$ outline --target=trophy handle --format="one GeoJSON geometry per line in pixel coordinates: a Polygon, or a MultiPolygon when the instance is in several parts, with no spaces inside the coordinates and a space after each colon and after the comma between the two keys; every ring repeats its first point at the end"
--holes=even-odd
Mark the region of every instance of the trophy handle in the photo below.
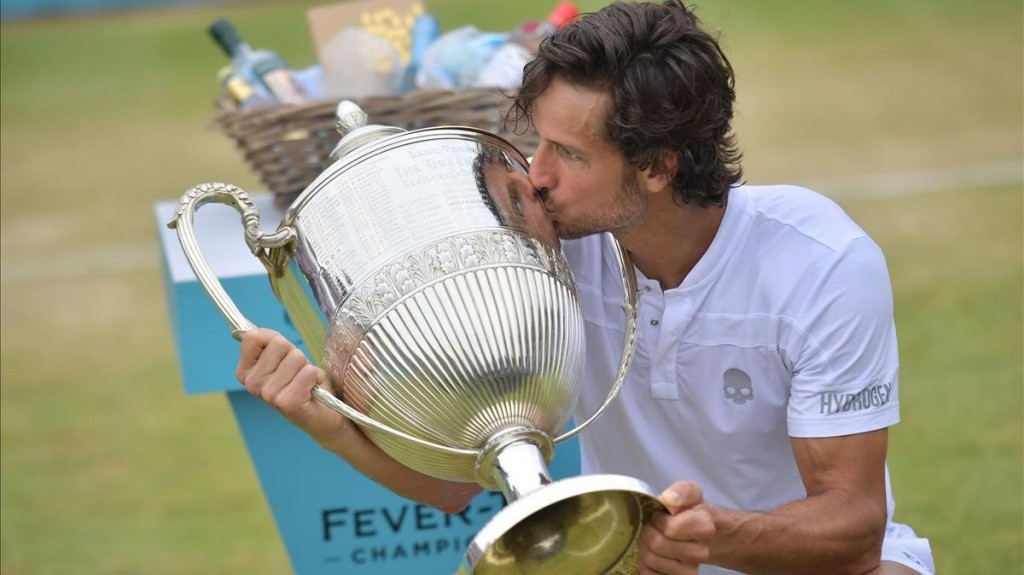
{"type": "Polygon", "coordinates": [[[416,445],[451,455],[477,457],[482,453],[482,449],[469,449],[447,446],[417,437],[375,420],[347,404],[322,386],[318,385],[313,387],[312,395],[315,400],[329,408],[362,425],[378,431],[396,436],[416,445]]]}
{"type": "Polygon", "coordinates": [[[284,228],[272,234],[264,234],[260,225],[258,210],[246,192],[233,185],[221,183],[203,183],[190,189],[182,196],[174,219],[167,224],[169,228],[176,229],[179,240],[189,264],[201,285],[213,301],[232,329],[232,337],[239,341],[245,332],[256,329],[255,325],[242,314],[228,295],[203,256],[194,232],[193,220],[195,211],[206,203],[217,203],[232,206],[242,214],[242,222],[245,229],[245,240],[251,252],[261,260],[267,268],[271,268],[267,248],[283,247],[294,239],[294,231],[290,228],[284,228]]]}
{"type": "MultiPolygon", "coordinates": [[[[241,213],[246,242],[250,250],[271,272],[274,268],[267,248],[282,248],[295,239],[294,229],[285,227],[271,234],[266,234],[262,231],[258,209],[247,193],[238,187],[223,183],[204,183],[191,188],[182,196],[174,219],[167,224],[169,228],[177,230],[179,240],[189,264],[200,283],[231,328],[233,338],[240,341],[244,333],[257,329],[255,325],[243,315],[229,296],[203,256],[195,235],[193,222],[195,210],[208,203],[217,203],[231,206],[241,213]]],[[[383,432],[391,433],[416,444],[450,454],[475,456],[479,455],[480,451],[450,447],[423,440],[378,422],[349,406],[321,386],[315,386],[312,393],[315,400],[357,422],[383,432]]]]}
{"type": "Polygon", "coordinates": [[[627,252],[621,246],[611,233],[606,233],[606,237],[611,245],[619,267],[625,296],[625,300],[622,306],[626,319],[624,346],[616,378],[608,395],[600,407],[586,420],[571,430],[555,438],[553,442],[558,443],[574,437],[593,422],[608,406],[617,396],[623,384],[628,366],[634,353],[636,342],[637,325],[638,287],[632,261],[627,252]]]}

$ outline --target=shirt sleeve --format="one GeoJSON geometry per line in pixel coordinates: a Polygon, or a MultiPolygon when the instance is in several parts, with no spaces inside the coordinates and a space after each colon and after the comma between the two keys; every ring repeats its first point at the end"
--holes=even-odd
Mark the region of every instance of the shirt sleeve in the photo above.
{"type": "Polygon", "coordinates": [[[893,312],[892,289],[883,254],[876,244],[866,236],[849,243],[834,259],[812,288],[798,320],[802,333],[793,358],[793,376],[787,416],[790,437],[831,437],[871,431],[891,426],[899,421],[898,381],[898,351],[893,312]]]}

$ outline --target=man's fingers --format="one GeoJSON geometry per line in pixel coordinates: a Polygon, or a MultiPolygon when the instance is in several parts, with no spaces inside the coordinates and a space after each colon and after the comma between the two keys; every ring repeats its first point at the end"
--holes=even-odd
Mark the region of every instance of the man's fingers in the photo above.
{"type": "MultiPolygon", "coordinates": [[[[707,541],[695,539],[692,534],[679,534],[672,536],[662,531],[664,523],[659,526],[653,522],[645,526],[640,536],[640,546],[637,558],[638,565],[643,566],[639,573],[684,573],[696,575],[699,565],[707,562],[710,557],[710,550],[707,541]]],[[[692,512],[688,510],[674,516],[659,514],[663,521],[679,521],[682,516],[692,512]]]]}
{"type": "Polygon", "coordinates": [[[691,569],[695,574],[698,565],[706,561],[709,555],[707,546],[702,544],[687,542],[664,542],[672,546],[669,548],[664,545],[654,548],[645,535],[644,544],[637,558],[638,566],[642,567],[639,573],[676,573],[686,569],[691,569]]]}
{"type": "Polygon", "coordinates": [[[288,419],[323,445],[340,440],[341,432],[347,424],[347,418],[317,401],[312,396],[312,388],[317,384],[328,385],[328,379],[325,372],[311,363],[304,353],[286,338],[271,330],[258,330],[242,335],[242,351],[236,375],[250,393],[276,409],[288,419]]]}
{"type": "Polygon", "coordinates": [[[668,512],[655,512],[642,532],[638,561],[642,566],[641,573],[696,573],[699,565],[706,562],[710,555],[709,543],[715,535],[714,520],[707,506],[704,502],[701,487],[692,481],[681,481],[673,484],[660,494],[659,498],[666,507],[668,512]]]}
{"type": "Polygon", "coordinates": [[[264,384],[267,377],[273,375],[278,369],[284,359],[295,347],[292,343],[281,335],[277,334],[266,342],[256,362],[249,371],[245,382],[247,386],[251,383],[264,384]]]}
{"type": "Polygon", "coordinates": [[[279,407],[278,402],[278,396],[286,389],[290,388],[296,384],[295,379],[302,369],[310,364],[304,353],[282,337],[283,345],[276,339],[269,344],[257,365],[253,370],[254,377],[262,377],[262,385],[259,384],[259,394],[266,402],[279,407]]]}
{"type": "Polygon", "coordinates": [[[699,504],[703,501],[702,491],[699,485],[692,481],[678,481],[670,486],[662,492],[659,498],[672,514],[677,513],[681,510],[689,508],[699,504]]]}
{"type": "Polygon", "coordinates": [[[245,379],[260,358],[265,348],[269,342],[279,335],[276,331],[265,329],[256,329],[242,334],[239,360],[236,370],[236,377],[240,383],[244,383],[245,379]]]}
{"type": "Polygon", "coordinates": [[[323,407],[312,396],[312,390],[314,386],[325,383],[327,378],[323,370],[311,364],[307,363],[302,366],[288,385],[284,387],[274,399],[277,407],[287,414],[293,414],[297,415],[301,412],[306,412],[323,407]]]}
{"type": "Polygon", "coordinates": [[[670,515],[663,513],[655,513],[649,523],[661,534],[668,539],[679,541],[686,541],[707,542],[714,538],[716,532],[713,517],[707,508],[703,505],[681,511],[674,515],[670,515]]]}

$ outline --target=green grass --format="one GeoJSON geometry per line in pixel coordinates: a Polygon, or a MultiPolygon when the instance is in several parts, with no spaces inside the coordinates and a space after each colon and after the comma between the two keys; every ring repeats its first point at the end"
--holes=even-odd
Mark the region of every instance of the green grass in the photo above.
{"type": "MultiPolygon", "coordinates": [[[[312,62],[303,1],[136,11],[91,17],[8,23],[0,25],[0,431],[0,571],[10,575],[170,573],[287,573],[288,563],[229,408],[222,395],[184,396],[179,379],[160,274],[152,207],[201,181],[222,180],[258,190],[256,180],[225,138],[209,129],[216,70],[224,61],[204,30],[213,17],[228,14],[253,44],[273,47],[300,68],[312,62]]],[[[750,182],[813,182],[866,181],[880,174],[1019,160],[1024,154],[1022,7],[1014,0],[821,3],[718,0],[702,3],[700,12],[712,28],[720,29],[739,76],[740,114],[736,122],[750,182]]],[[[940,574],[1022,573],[1022,497],[1024,322],[1021,183],[953,187],[947,192],[889,199],[843,194],[841,202],[886,250],[894,285],[901,353],[902,422],[892,432],[890,463],[901,519],[932,539],[940,574]]],[[[468,22],[494,30],[545,12],[550,2],[494,2],[483,14],[468,0],[431,2],[448,29],[468,22]]]]}
{"type": "Polygon", "coordinates": [[[890,463],[897,503],[897,519],[909,522],[931,539],[941,573],[1019,573],[1022,566],[1022,448],[1022,368],[1024,364],[1021,317],[1023,313],[1021,216],[1024,205],[1019,185],[1010,187],[954,191],[925,198],[846,201],[848,209],[870,231],[886,251],[894,285],[901,356],[901,394],[902,422],[891,432],[890,463]]]}

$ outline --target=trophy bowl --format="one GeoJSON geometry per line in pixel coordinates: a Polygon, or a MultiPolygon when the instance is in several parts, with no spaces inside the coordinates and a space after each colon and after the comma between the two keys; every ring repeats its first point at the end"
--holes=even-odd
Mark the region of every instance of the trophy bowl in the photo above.
{"type": "Polygon", "coordinates": [[[185,254],[199,281],[238,337],[255,327],[234,305],[204,259],[193,230],[193,212],[206,203],[228,204],[241,212],[246,244],[267,270],[271,288],[291,318],[314,362],[325,370],[334,389],[314,388],[315,399],[353,420],[375,445],[402,464],[433,477],[501,490],[509,504],[482,529],[465,554],[461,570],[466,573],[561,573],[570,567],[589,573],[616,572],[635,545],[640,528],[650,513],[663,508],[649,487],[632,477],[593,475],[553,481],[547,469],[557,444],[581,432],[616,397],[632,354],[636,331],[636,282],[626,254],[612,241],[622,270],[627,328],[618,375],[605,402],[589,418],[566,432],[579,395],[585,346],[582,314],[574,280],[545,209],[527,176],[528,160],[508,142],[486,131],[461,126],[410,130],[366,124],[365,113],[349,101],[338,107],[339,143],[331,155],[332,163],[292,202],[275,233],[263,233],[256,207],[245,192],[229,184],[204,183],[187,191],[170,226],[176,228],[185,254]]]}

